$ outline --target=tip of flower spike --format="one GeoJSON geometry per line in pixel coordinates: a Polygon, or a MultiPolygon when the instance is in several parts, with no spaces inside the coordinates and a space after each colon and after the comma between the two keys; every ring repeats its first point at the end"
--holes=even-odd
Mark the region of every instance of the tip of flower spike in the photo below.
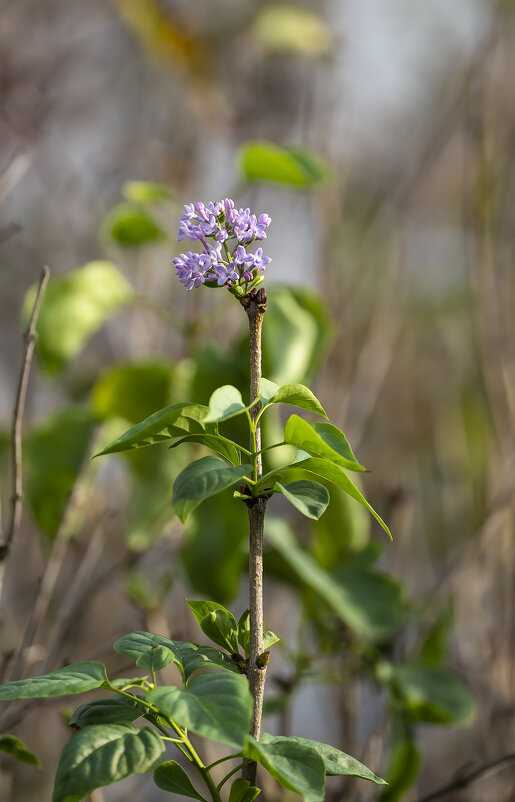
{"type": "Polygon", "coordinates": [[[260,214],[259,218],[247,208],[237,210],[232,199],[226,198],[222,201],[212,202],[205,205],[201,202],[184,204],[184,213],[180,215],[178,240],[200,241],[203,247],[201,253],[193,253],[189,251],[174,258],[173,263],[179,280],[189,290],[205,284],[211,287],[227,287],[237,298],[242,298],[262,283],[264,270],[272,259],[263,255],[263,250],[260,246],[254,253],[248,249],[254,242],[266,239],[266,231],[272,219],[265,213],[260,214]]]}

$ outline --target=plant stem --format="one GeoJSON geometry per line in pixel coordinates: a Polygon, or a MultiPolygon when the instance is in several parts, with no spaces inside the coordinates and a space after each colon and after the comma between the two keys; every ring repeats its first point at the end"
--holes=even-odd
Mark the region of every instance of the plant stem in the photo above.
{"type": "MultiPolygon", "coordinates": [[[[267,500],[261,497],[248,502],[249,528],[249,599],[250,621],[250,650],[248,674],[250,689],[254,702],[250,734],[258,740],[260,735],[266,669],[259,669],[256,662],[263,651],[263,540],[264,520],[267,500]]],[[[249,323],[250,353],[250,403],[260,395],[261,363],[261,337],[263,317],[266,307],[266,291],[262,288],[254,290],[241,300],[247,314],[249,323]]],[[[251,447],[255,482],[262,476],[261,433],[258,417],[261,406],[259,402],[250,409],[251,423],[251,447]]],[[[243,766],[242,776],[254,785],[257,765],[253,762],[243,766]]]]}

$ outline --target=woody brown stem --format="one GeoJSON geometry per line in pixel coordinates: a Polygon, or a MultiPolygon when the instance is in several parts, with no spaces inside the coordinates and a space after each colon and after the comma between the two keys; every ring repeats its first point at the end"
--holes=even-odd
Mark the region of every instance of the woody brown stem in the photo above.
{"type": "MultiPolygon", "coordinates": [[[[263,651],[263,531],[267,499],[262,497],[256,499],[249,504],[249,599],[250,621],[250,650],[248,676],[250,688],[254,703],[250,734],[258,740],[260,735],[266,673],[266,667],[258,667],[258,660],[263,651]]],[[[266,291],[262,288],[254,291],[241,300],[248,317],[250,344],[250,400],[257,398],[260,393],[261,365],[261,339],[263,316],[266,309],[266,291]]],[[[255,479],[259,479],[262,475],[261,442],[260,426],[258,421],[251,442],[255,479]]],[[[256,763],[249,763],[243,767],[242,776],[254,785],[256,774],[256,763]]],[[[261,406],[258,401],[250,411],[252,421],[255,421],[261,406]]]]}

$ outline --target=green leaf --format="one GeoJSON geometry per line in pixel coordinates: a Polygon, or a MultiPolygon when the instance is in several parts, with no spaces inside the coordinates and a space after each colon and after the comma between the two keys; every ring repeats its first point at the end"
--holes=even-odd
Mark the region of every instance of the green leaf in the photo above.
{"type": "Polygon", "coordinates": [[[263,406],[267,405],[271,400],[279,389],[279,385],[272,381],[262,377],[260,380],[260,395],[263,406]]]}
{"type": "Polygon", "coordinates": [[[128,181],[123,184],[121,191],[124,197],[129,201],[136,203],[158,203],[173,200],[173,195],[170,189],[165,185],[153,182],[135,181],[128,181]]]}
{"type": "Polygon", "coordinates": [[[476,711],[476,704],[470,689],[458,676],[447,669],[411,663],[393,668],[392,685],[396,693],[401,697],[406,714],[414,721],[461,726],[467,726],[473,721],[476,711]]]}
{"type": "MultiPolygon", "coordinates": [[[[267,540],[278,552],[299,578],[319,595],[339,617],[361,637],[371,640],[384,638],[391,630],[393,624],[398,625],[397,617],[391,617],[387,607],[385,614],[377,618],[370,614],[370,604],[375,605],[366,596],[356,592],[351,584],[341,583],[319,565],[313,557],[299,547],[289,528],[282,520],[268,518],[265,524],[265,535],[267,540]]],[[[400,592],[397,585],[387,592],[381,583],[382,575],[378,576],[376,584],[370,580],[364,589],[372,592],[379,591],[383,593],[382,600],[383,605],[391,601],[398,606],[398,596],[400,592]]],[[[390,581],[385,577],[385,582],[390,581]]]]}
{"type": "Polygon", "coordinates": [[[239,591],[241,574],[246,570],[248,559],[245,550],[247,540],[248,518],[247,510],[244,504],[235,504],[230,489],[204,501],[188,519],[184,542],[181,551],[181,560],[191,588],[197,593],[206,597],[215,598],[224,603],[231,602],[239,591]]]}
{"type": "Polygon", "coordinates": [[[207,456],[192,463],[183,470],[176,479],[173,488],[173,495],[172,504],[177,515],[184,524],[191,512],[204,500],[221,492],[225,489],[235,484],[253,469],[251,465],[245,465],[229,467],[224,461],[217,457],[207,456]]]}
{"type": "Polygon", "coordinates": [[[20,739],[10,734],[0,735],[0,751],[7,753],[16,760],[41,768],[41,763],[34,753],[30,751],[20,739]]]}
{"type": "Polygon", "coordinates": [[[327,418],[328,417],[324,409],[316,397],[309,388],[302,384],[296,383],[290,383],[278,388],[274,394],[267,403],[283,403],[298,407],[306,410],[315,412],[327,418]]]}
{"type": "Polygon", "coordinates": [[[280,638],[271,631],[265,631],[263,638],[263,646],[264,650],[268,650],[271,646],[280,641],[280,638]]]}
{"type": "Polygon", "coordinates": [[[252,802],[261,792],[259,788],[252,786],[249,781],[240,777],[233,781],[230,791],[229,798],[229,802],[252,802]]]}
{"type": "Polygon", "coordinates": [[[204,423],[209,423],[220,422],[241,414],[251,407],[244,405],[240,391],[235,387],[231,385],[225,385],[216,389],[212,394],[209,401],[209,413],[204,419],[204,423]]]}
{"type": "Polygon", "coordinates": [[[51,416],[29,431],[24,439],[24,455],[26,467],[26,492],[31,509],[38,526],[51,538],[56,536],[63,518],[72,490],[88,455],[95,424],[95,420],[89,411],[80,407],[70,407],[51,416]]]}
{"type": "Polygon", "coordinates": [[[62,668],[47,674],[10,682],[0,686],[0,701],[34,698],[47,698],[81,693],[101,687],[107,682],[106,668],[102,663],[94,661],[82,661],[62,668]]]}
{"type": "Polygon", "coordinates": [[[135,660],[138,667],[152,669],[155,671],[162,669],[175,660],[175,653],[172,647],[172,642],[163,636],[153,634],[142,631],[136,631],[117,640],[113,645],[114,650],[118,653],[131,658],[135,660]]]}
{"type": "Polygon", "coordinates": [[[250,725],[252,702],[247,679],[243,676],[226,672],[220,673],[206,674],[192,678],[189,682],[186,690],[168,686],[155,688],[147,694],[147,699],[161,711],[182,726],[202,736],[237,749],[241,749],[250,725]]]}
{"type": "Polygon", "coordinates": [[[291,6],[280,5],[262,8],[257,17],[254,27],[254,33],[261,44],[270,52],[293,53],[306,57],[317,58],[330,54],[332,43],[332,38],[329,30],[322,18],[303,9],[291,6]]]}
{"type": "Polygon", "coordinates": [[[263,373],[281,385],[293,382],[308,382],[324,361],[335,332],[335,327],[331,312],[324,298],[312,290],[305,290],[282,287],[275,287],[269,298],[266,324],[263,330],[263,373]]]}
{"type": "Polygon", "coordinates": [[[425,636],[417,657],[417,663],[424,663],[425,665],[440,666],[443,664],[448,649],[449,641],[452,631],[454,616],[452,603],[448,600],[439,612],[434,622],[425,636]]]}
{"type": "Polygon", "coordinates": [[[294,189],[310,189],[321,184],[328,183],[332,175],[330,168],[320,157],[309,150],[297,147],[281,147],[273,143],[265,141],[249,141],[240,148],[238,158],[243,177],[249,181],[261,181],[282,184],[294,189]]]}
{"type": "Polygon", "coordinates": [[[390,743],[390,754],[387,772],[388,786],[381,794],[381,802],[399,802],[414,783],[419,773],[421,762],[421,755],[414,739],[411,725],[398,713],[394,713],[392,720],[390,743]]]}
{"type": "Polygon", "coordinates": [[[355,560],[349,560],[346,564],[333,571],[332,575],[346,596],[348,607],[353,610],[354,623],[353,627],[357,632],[373,633],[373,637],[380,640],[393,632],[401,625],[403,618],[403,597],[402,586],[392,577],[372,568],[360,567],[355,560]]]}
{"type": "Polygon", "coordinates": [[[389,529],[384,522],[341,468],[325,459],[321,458],[306,458],[292,464],[268,473],[263,476],[257,488],[265,487],[270,480],[276,476],[284,478],[289,469],[301,469],[307,471],[331,482],[339,487],[361,504],[371,513],[392,540],[392,537],[389,529]]]}
{"type": "Polygon", "coordinates": [[[274,487],[274,490],[278,491],[286,497],[290,503],[304,515],[309,518],[317,520],[323,514],[329,503],[329,495],[327,489],[322,485],[318,483],[306,480],[300,480],[284,485],[277,482],[274,487]]]}
{"type": "MultiPolygon", "coordinates": [[[[143,631],[135,631],[117,640],[113,647],[117,653],[135,660],[138,665],[143,666],[148,660],[152,668],[153,653],[161,654],[163,662],[162,667],[174,662],[178,667],[186,680],[197,670],[201,668],[212,667],[220,668],[236,673],[240,673],[238,668],[230,658],[212,647],[202,646],[187,642],[173,641],[163,636],[143,631]]],[[[154,665],[154,671],[158,669],[154,665]]]]}
{"type": "Polygon", "coordinates": [[[313,740],[299,737],[287,736],[272,736],[264,732],[259,742],[266,744],[272,742],[276,743],[281,742],[293,742],[313,748],[320,756],[324,763],[325,774],[328,776],[352,776],[362,778],[381,785],[386,785],[385,781],[377,776],[361,762],[338,749],[330,745],[313,740]]]}
{"type": "Polygon", "coordinates": [[[209,612],[201,621],[200,626],[202,630],[212,641],[228,651],[231,654],[238,652],[238,647],[236,623],[233,615],[225,611],[218,610],[209,612]]]}
{"type": "MultiPolygon", "coordinates": [[[[94,261],[76,270],[50,280],[42,301],[37,324],[38,338],[38,352],[48,373],[53,374],[63,368],[65,364],[80,352],[88,340],[112,314],[133,300],[133,291],[121,272],[110,262],[94,261]]],[[[28,321],[34,302],[37,289],[35,285],[27,291],[23,307],[23,320],[28,321]]]]}
{"type": "Polygon", "coordinates": [[[157,409],[164,407],[168,401],[172,379],[171,365],[165,361],[149,360],[143,360],[119,366],[103,375],[97,382],[93,389],[91,399],[92,406],[97,416],[103,419],[109,417],[121,417],[135,424],[150,415],[157,409]]]}
{"type": "Polygon", "coordinates": [[[205,799],[196,790],[192,784],[186,772],[177,762],[172,760],[162,763],[154,770],[153,777],[155,784],[161,789],[165,791],[196,799],[205,802],[205,799]]]}
{"type": "Polygon", "coordinates": [[[238,642],[243,649],[246,657],[249,657],[250,651],[250,611],[248,608],[244,610],[239,619],[237,629],[237,634],[238,642]]]}
{"type": "Polygon", "coordinates": [[[167,238],[166,233],[151,215],[140,205],[128,202],[119,204],[110,210],[106,216],[102,225],[102,233],[121,247],[134,247],[161,242],[167,238]]]}
{"type": "Polygon", "coordinates": [[[202,420],[207,411],[207,407],[188,402],[171,405],[159,410],[131,428],[95,456],[125,451],[146,446],[166,440],[184,436],[191,433],[198,434],[204,434],[206,427],[202,420]]]}
{"type": "Polygon", "coordinates": [[[348,470],[361,471],[366,470],[357,461],[345,436],[338,428],[329,423],[322,422],[318,423],[309,423],[296,415],[292,415],[288,420],[285,426],[285,442],[324,458],[348,470]]]}
{"type": "MultiPolygon", "coordinates": [[[[212,611],[219,611],[232,615],[224,606],[216,602],[207,600],[200,600],[186,599],[188,606],[193,614],[198,625],[201,626],[201,623],[205,616],[212,611]]],[[[235,624],[235,620],[233,616],[234,625],[235,624]]]]}
{"type": "Polygon", "coordinates": [[[192,442],[201,444],[217,452],[223,458],[229,461],[232,465],[237,466],[240,462],[240,451],[237,444],[218,435],[212,434],[195,434],[188,435],[171,444],[170,448],[174,448],[184,443],[192,442]]]}
{"type": "Polygon", "coordinates": [[[248,735],[244,752],[245,756],[260,764],[283,786],[301,795],[308,802],[320,802],[324,799],[325,771],[324,761],[317,751],[313,747],[300,743],[293,739],[271,737],[266,741],[257,741],[248,735]]]}
{"type": "Polygon", "coordinates": [[[93,700],[86,703],[77,708],[73,714],[69,722],[69,726],[79,729],[88,726],[101,724],[124,723],[131,722],[144,715],[148,711],[145,707],[139,704],[136,700],[132,701],[124,697],[116,696],[93,700]]]}
{"type": "Polygon", "coordinates": [[[160,761],[166,747],[157,732],[149,727],[145,727],[139,730],[128,724],[109,724],[89,726],[77,733],[64,748],[57,767],[52,798],[52,802],[78,802],[95,789],[121,780],[132,774],[141,774],[150,770],[160,761]]]}

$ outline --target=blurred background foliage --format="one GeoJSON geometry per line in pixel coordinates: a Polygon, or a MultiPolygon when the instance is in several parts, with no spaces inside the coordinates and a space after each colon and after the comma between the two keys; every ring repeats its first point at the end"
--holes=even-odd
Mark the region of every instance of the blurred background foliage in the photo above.
{"type": "MultiPolygon", "coordinates": [[[[171,450],[164,444],[98,460],[89,458],[120,433],[158,408],[186,399],[205,404],[217,385],[248,383],[246,317],[227,292],[184,291],[170,269],[181,203],[230,197],[274,218],[265,251],[274,258],[266,273],[269,302],[264,331],[264,375],[277,382],[309,382],[370,472],[362,478],[363,489],[395,534],[392,545],[362,507],[331,486],[331,505],[319,522],[308,522],[274,497],[266,532],[266,625],[280,635],[268,674],[266,730],[319,738],[357,756],[391,783],[384,792],[339,777],[328,783],[327,800],[417,800],[460,775],[510,752],[514,731],[514,459],[515,455],[514,208],[513,3],[476,0],[409,4],[402,0],[359,0],[275,3],[185,0],[20,0],[2,14],[0,153],[0,421],[0,485],[4,511],[9,497],[9,421],[21,356],[21,326],[30,311],[39,266],[47,261],[53,270],[39,319],[38,365],[33,366],[24,432],[25,516],[6,571],[1,618],[0,672],[5,680],[87,657],[106,660],[113,674],[125,670],[110,645],[123,632],[141,628],[184,640],[199,638],[183,597],[195,595],[230,605],[238,615],[246,605],[246,511],[228,493],[205,502],[183,528],[171,512],[172,479],[203,447],[171,450]]],[[[44,773],[0,758],[0,796],[8,801],[48,798],[58,748],[67,740],[66,709],[50,706],[3,712],[2,728],[19,734],[43,761],[44,773]]],[[[515,766],[511,765],[445,797],[454,800],[512,800],[515,766]]],[[[136,776],[93,795],[96,802],[144,794],[149,802],[165,795],[136,776]]],[[[265,419],[265,439],[279,439],[282,416],[274,407],[265,419]]],[[[286,797],[273,782],[264,792],[270,801],[286,797]]],[[[243,436],[236,418],[225,425],[229,437],[243,436]]]]}

